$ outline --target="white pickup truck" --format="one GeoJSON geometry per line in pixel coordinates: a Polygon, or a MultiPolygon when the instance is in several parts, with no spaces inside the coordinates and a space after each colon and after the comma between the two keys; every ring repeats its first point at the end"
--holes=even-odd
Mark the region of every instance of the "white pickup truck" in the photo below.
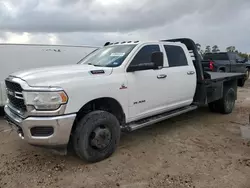
{"type": "Polygon", "coordinates": [[[78,65],[51,67],[13,73],[5,80],[8,98],[8,102],[5,108],[6,117],[11,126],[16,129],[20,137],[33,145],[47,147],[55,149],[66,149],[71,142],[77,155],[81,158],[90,162],[96,162],[109,157],[116,149],[119,143],[121,131],[132,131],[195,109],[200,106],[208,104],[211,111],[227,114],[232,112],[237,96],[237,83],[240,79],[244,79],[244,74],[236,73],[205,72],[202,67],[201,61],[194,42],[190,39],[173,39],[160,41],[146,42],[131,41],[118,43],[107,43],[101,48],[87,56],[78,65]]]}

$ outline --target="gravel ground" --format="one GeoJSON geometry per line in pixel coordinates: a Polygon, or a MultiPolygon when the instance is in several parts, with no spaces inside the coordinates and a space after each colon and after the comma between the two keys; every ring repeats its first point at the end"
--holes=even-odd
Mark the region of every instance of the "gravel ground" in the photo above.
{"type": "Polygon", "coordinates": [[[239,90],[238,100],[234,111],[231,115],[212,114],[206,107],[192,112],[134,132],[122,135],[120,146],[113,156],[106,160],[95,164],[87,164],[71,154],[64,156],[56,155],[45,149],[33,147],[18,139],[16,132],[2,131],[8,129],[7,124],[0,117],[0,188],[15,187],[21,188],[25,187],[34,188],[43,187],[100,188],[112,187],[133,188],[153,187],[158,188],[164,187],[173,188],[205,188],[209,187],[214,188],[250,188],[250,144],[246,141],[242,140],[240,132],[240,124],[248,124],[248,117],[250,109],[250,82],[246,87],[239,90]]]}

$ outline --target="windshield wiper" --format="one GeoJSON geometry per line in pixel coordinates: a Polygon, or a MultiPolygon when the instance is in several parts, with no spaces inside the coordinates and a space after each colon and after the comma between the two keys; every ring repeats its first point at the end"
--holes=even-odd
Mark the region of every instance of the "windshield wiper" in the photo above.
{"type": "Polygon", "coordinates": [[[103,67],[101,65],[97,65],[90,63],[88,63],[88,65],[92,65],[96,67],[103,67]]]}
{"type": "Polygon", "coordinates": [[[97,66],[95,64],[89,63],[87,64],[90,65],[97,66]]]}

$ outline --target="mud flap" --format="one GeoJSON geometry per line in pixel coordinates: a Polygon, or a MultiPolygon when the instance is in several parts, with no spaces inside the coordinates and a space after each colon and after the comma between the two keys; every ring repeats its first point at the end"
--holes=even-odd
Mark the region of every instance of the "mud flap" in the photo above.
{"type": "Polygon", "coordinates": [[[244,126],[242,126],[240,127],[241,133],[242,138],[246,140],[250,141],[250,114],[249,116],[249,124],[244,126]]]}

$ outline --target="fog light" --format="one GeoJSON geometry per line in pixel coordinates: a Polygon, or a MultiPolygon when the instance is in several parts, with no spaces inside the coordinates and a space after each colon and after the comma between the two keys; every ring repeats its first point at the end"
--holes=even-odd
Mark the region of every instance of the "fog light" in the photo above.
{"type": "Polygon", "coordinates": [[[34,127],[30,129],[31,135],[35,137],[46,137],[51,136],[54,132],[54,128],[52,127],[47,126],[45,127],[34,127]]]}

